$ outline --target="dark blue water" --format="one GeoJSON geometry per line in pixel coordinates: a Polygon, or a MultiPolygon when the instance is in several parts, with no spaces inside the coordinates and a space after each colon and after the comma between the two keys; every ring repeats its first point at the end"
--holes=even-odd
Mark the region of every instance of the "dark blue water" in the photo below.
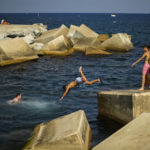
{"type": "Polygon", "coordinates": [[[25,24],[42,23],[48,25],[48,29],[52,29],[58,27],[62,24],[64,24],[69,27],[72,24],[76,25],[85,24],[94,30],[98,33],[106,33],[111,34],[113,33],[124,32],[132,35],[132,41],[136,49],[127,53],[113,53],[113,55],[106,57],[87,57],[80,53],[76,53],[71,56],[63,58],[64,57],[51,57],[47,56],[41,57],[37,61],[33,61],[4,67],[0,67],[0,149],[11,150],[20,150],[26,141],[30,136],[34,127],[38,124],[42,122],[51,120],[60,116],[68,114],[81,109],[85,111],[91,127],[92,129],[92,146],[93,146],[102,141],[114,132],[120,128],[120,125],[112,121],[103,119],[97,120],[97,92],[101,90],[128,89],[136,89],[140,87],[141,81],[141,71],[143,62],[137,64],[135,68],[131,68],[131,64],[139,57],[142,55],[143,51],[141,47],[144,44],[150,43],[150,15],[138,14],[117,14],[117,18],[113,18],[108,14],[40,14],[39,18],[37,14],[0,14],[0,19],[4,18],[9,22],[13,24],[25,24]],[[67,83],[73,80],[79,75],[78,70],[79,66],[83,66],[83,70],[88,80],[94,79],[101,76],[105,84],[101,85],[97,83],[88,86],[82,85],[71,90],[69,94],[64,99],[62,103],[57,103],[63,93],[62,86],[67,83]],[[23,104],[18,105],[8,105],[7,101],[13,98],[18,92],[22,93],[23,104]]]}

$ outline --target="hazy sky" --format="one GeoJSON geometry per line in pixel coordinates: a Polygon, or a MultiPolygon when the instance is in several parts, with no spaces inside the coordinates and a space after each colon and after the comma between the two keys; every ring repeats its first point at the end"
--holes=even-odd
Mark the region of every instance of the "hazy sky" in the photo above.
{"type": "Polygon", "coordinates": [[[93,13],[150,13],[150,0],[0,0],[0,13],[9,13],[14,12],[12,13],[19,12],[65,12],[73,12],[82,13],[86,12],[93,13]]]}

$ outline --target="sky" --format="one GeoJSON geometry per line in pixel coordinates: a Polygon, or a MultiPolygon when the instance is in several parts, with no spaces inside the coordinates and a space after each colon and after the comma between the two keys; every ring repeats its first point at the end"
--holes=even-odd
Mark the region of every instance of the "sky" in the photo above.
{"type": "Polygon", "coordinates": [[[0,13],[32,13],[58,13],[150,13],[150,0],[0,0],[0,13]]]}

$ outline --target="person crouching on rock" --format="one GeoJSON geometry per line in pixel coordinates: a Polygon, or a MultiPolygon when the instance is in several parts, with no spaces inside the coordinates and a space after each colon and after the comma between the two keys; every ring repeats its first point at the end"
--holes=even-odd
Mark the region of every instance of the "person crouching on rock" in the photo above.
{"type": "Polygon", "coordinates": [[[63,88],[65,91],[63,95],[60,99],[60,101],[67,95],[71,88],[72,88],[82,83],[84,83],[88,85],[92,84],[96,82],[101,82],[101,80],[99,78],[95,80],[89,81],[87,80],[83,73],[82,68],[80,65],[79,71],[81,75],[81,77],[77,77],[76,80],[75,80],[71,82],[67,85],[64,85],[63,88]]]}
{"type": "Polygon", "coordinates": [[[147,45],[144,45],[143,48],[144,52],[145,51],[142,57],[140,57],[137,61],[132,64],[132,67],[134,67],[136,63],[137,63],[143,59],[144,58],[145,58],[145,62],[143,66],[142,75],[142,81],[141,88],[138,90],[143,91],[144,90],[145,82],[145,78],[147,73],[150,73],[150,63],[149,65],[150,61],[150,48],[149,50],[147,45]]]}

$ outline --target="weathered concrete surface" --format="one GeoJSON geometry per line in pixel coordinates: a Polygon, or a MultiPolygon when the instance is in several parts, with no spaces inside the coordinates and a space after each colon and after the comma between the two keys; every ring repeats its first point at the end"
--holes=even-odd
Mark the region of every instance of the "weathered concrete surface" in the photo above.
{"type": "Polygon", "coordinates": [[[47,43],[48,46],[50,51],[62,51],[67,50],[71,48],[71,46],[68,40],[65,36],[62,35],[53,40],[47,43]]]}
{"type": "Polygon", "coordinates": [[[94,31],[88,27],[84,24],[80,25],[80,32],[86,37],[94,38],[98,37],[98,34],[94,31]]]}
{"type": "Polygon", "coordinates": [[[118,90],[114,91],[102,91],[98,93],[98,111],[99,115],[102,115],[108,117],[117,121],[121,123],[127,123],[139,116],[141,113],[146,112],[150,112],[150,91],[146,90],[145,91],[133,90],[118,90]]]}
{"type": "Polygon", "coordinates": [[[80,110],[80,111],[75,112],[65,116],[58,118],[46,123],[43,123],[37,126],[34,130],[33,135],[29,142],[25,145],[24,150],[88,150],[89,148],[90,142],[91,130],[85,115],[84,111],[80,110]]]}
{"type": "Polygon", "coordinates": [[[49,30],[45,32],[43,32],[41,36],[37,37],[35,40],[36,43],[44,43],[44,44],[49,42],[50,41],[54,39],[54,33],[59,29],[57,28],[55,29],[49,30]]]}
{"type": "Polygon", "coordinates": [[[107,40],[108,38],[109,40],[109,35],[107,34],[98,34],[100,35],[96,38],[101,42],[103,42],[107,40]]]}
{"type": "Polygon", "coordinates": [[[108,138],[93,148],[92,150],[149,150],[150,148],[150,126],[149,128],[150,122],[150,113],[144,113],[139,116],[139,117],[132,121],[108,138]]]}
{"type": "Polygon", "coordinates": [[[88,38],[92,40],[96,39],[98,36],[98,34],[94,31],[85,25],[83,24],[81,25],[80,26],[80,27],[73,25],[71,25],[68,33],[67,37],[70,38],[71,42],[72,40],[73,45],[75,44],[82,39],[88,38]]]}
{"type": "Polygon", "coordinates": [[[5,36],[12,37],[23,37],[29,34],[36,35],[34,36],[41,34],[43,32],[47,31],[47,26],[46,26],[42,24],[25,25],[16,25],[10,24],[12,25],[0,25],[0,33],[4,33],[8,35],[5,36]]]}
{"type": "Polygon", "coordinates": [[[26,43],[22,38],[14,38],[16,39],[11,39],[5,40],[0,42],[0,66],[9,65],[9,64],[18,63],[31,60],[36,59],[38,59],[38,57],[33,51],[26,43]]]}
{"type": "Polygon", "coordinates": [[[44,45],[43,43],[33,43],[33,44],[29,46],[32,48],[35,53],[35,54],[40,55],[44,55],[43,49],[44,45]]]}
{"type": "Polygon", "coordinates": [[[105,49],[114,51],[118,51],[125,52],[133,49],[134,47],[128,35],[124,33],[120,33],[113,35],[113,36],[105,41],[101,44],[105,49]]]}
{"type": "Polygon", "coordinates": [[[45,43],[43,44],[50,42],[52,40],[53,40],[58,37],[62,35],[67,36],[69,30],[65,25],[61,25],[60,27],[55,29],[49,30],[45,32],[43,32],[41,36],[35,39],[35,42],[38,43],[45,43]]]}
{"type": "Polygon", "coordinates": [[[85,38],[87,37],[83,38],[79,40],[78,39],[78,43],[77,41],[75,45],[74,43],[73,49],[74,47],[75,51],[85,52],[87,49],[92,48],[105,50],[105,48],[103,48],[100,44],[100,42],[96,39],[98,38],[85,38]]]}
{"type": "Polygon", "coordinates": [[[103,55],[108,56],[106,55],[110,55],[112,54],[102,49],[98,49],[89,47],[89,49],[88,47],[85,51],[85,55],[103,55]]]}
{"type": "Polygon", "coordinates": [[[44,50],[43,48],[43,54],[46,55],[59,56],[67,56],[71,55],[74,51],[74,49],[72,48],[68,50],[59,51],[55,51],[51,50],[52,51],[48,50],[44,50]]]}
{"type": "Polygon", "coordinates": [[[68,33],[67,36],[69,38],[73,45],[77,43],[78,41],[79,40],[83,38],[85,38],[85,36],[80,32],[80,28],[78,26],[72,25],[71,25],[68,33]]]}

